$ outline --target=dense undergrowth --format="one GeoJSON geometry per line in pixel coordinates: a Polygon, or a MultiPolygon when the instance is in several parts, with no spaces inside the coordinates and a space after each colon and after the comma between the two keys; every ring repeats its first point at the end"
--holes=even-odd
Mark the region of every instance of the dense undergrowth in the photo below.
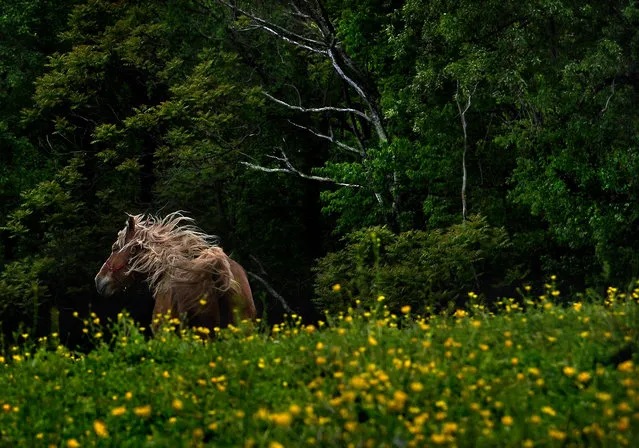
{"type": "Polygon", "coordinates": [[[95,317],[85,320],[86,331],[97,343],[97,348],[86,355],[71,352],[60,345],[55,334],[33,342],[28,334],[18,335],[22,343],[6,347],[0,366],[0,445],[5,446],[152,446],[167,447],[204,445],[278,447],[317,446],[628,446],[639,437],[638,353],[639,289],[623,294],[611,287],[606,298],[558,302],[561,294],[548,284],[546,296],[504,300],[495,314],[476,303],[468,308],[426,318],[415,316],[407,306],[399,315],[390,314],[380,296],[375,310],[353,309],[314,325],[303,325],[297,316],[264,332],[243,327],[220,330],[216,341],[203,343],[192,330],[179,336],[169,324],[161,336],[148,341],[124,314],[113,325],[114,338],[105,342],[103,324],[95,317]]]}

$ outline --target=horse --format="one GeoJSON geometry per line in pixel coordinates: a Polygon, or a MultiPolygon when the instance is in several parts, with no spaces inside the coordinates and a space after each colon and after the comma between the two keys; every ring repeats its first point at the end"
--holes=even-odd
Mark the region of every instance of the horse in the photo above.
{"type": "Polygon", "coordinates": [[[207,234],[193,224],[194,220],[174,211],[163,218],[147,215],[129,215],[124,228],[120,230],[109,257],[104,263],[95,278],[95,286],[100,296],[109,297],[125,291],[136,282],[144,281],[148,284],[155,301],[151,328],[154,334],[158,333],[162,321],[167,315],[181,319],[181,323],[195,327],[208,329],[207,334],[214,335],[216,327],[222,328],[231,324],[235,325],[244,320],[254,320],[257,314],[246,272],[240,264],[230,258],[218,244],[217,237],[207,234]]]}

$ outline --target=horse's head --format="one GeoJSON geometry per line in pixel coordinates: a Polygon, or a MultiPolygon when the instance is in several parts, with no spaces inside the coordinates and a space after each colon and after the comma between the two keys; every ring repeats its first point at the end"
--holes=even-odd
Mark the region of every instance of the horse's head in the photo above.
{"type": "Polygon", "coordinates": [[[95,282],[96,288],[99,294],[105,297],[109,297],[117,293],[125,291],[129,287],[135,282],[136,272],[130,271],[129,267],[138,253],[140,249],[134,238],[137,230],[134,217],[130,216],[128,220],[127,225],[123,231],[123,238],[119,236],[112,246],[112,251],[109,257],[102,266],[95,278],[95,282]]]}

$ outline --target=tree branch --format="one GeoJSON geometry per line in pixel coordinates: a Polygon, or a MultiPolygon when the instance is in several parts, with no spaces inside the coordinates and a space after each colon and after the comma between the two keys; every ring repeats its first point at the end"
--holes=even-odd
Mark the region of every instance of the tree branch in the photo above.
{"type": "Polygon", "coordinates": [[[335,56],[333,49],[329,47],[327,54],[334,68],[340,77],[346,81],[350,86],[354,88],[358,95],[364,100],[368,107],[371,115],[369,119],[375,128],[379,139],[385,143],[388,139],[381,120],[373,103],[368,96],[360,86],[346,74],[339,64],[335,56]]]}
{"type": "Polygon", "coordinates": [[[260,282],[271,295],[277,299],[287,313],[295,314],[295,311],[291,308],[283,297],[264,279],[258,275],[249,271],[245,272],[252,278],[260,282]]]}
{"type": "Polygon", "coordinates": [[[468,138],[467,135],[467,122],[465,116],[471,105],[471,98],[475,91],[478,84],[474,85],[473,91],[468,94],[466,106],[463,110],[459,101],[459,80],[457,80],[457,88],[455,96],[455,100],[457,105],[460,116],[464,139],[462,161],[462,186],[461,190],[462,208],[462,220],[465,221],[467,213],[467,200],[466,196],[467,178],[466,157],[468,144],[467,143],[468,138]]]}
{"type": "Polygon", "coordinates": [[[305,179],[331,183],[341,186],[356,188],[360,188],[363,186],[356,184],[342,183],[330,178],[305,174],[294,167],[283,150],[281,149],[282,157],[275,156],[271,155],[270,157],[279,161],[285,165],[285,168],[270,168],[244,161],[239,162],[252,169],[264,172],[273,173],[284,173],[293,174],[305,179]]]}
{"type": "MultiPolygon", "coordinates": [[[[267,289],[267,291],[277,299],[278,299],[285,310],[290,313],[294,313],[294,312],[283,297],[262,277],[252,272],[247,271],[248,275],[257,280],[267,289]]],[[[253,255],[249,255],[249,258],[254,261],[257,265],[262,276],[266,276],[268,275],[259,259],[253,255]]]]}
{"type": "Polygon", "coordinates": [[[613,79],[611,86],[611,93],[608,97],[605,104],[604,108],[601,110],[601,114],[604,114],[608,109],[609,103],[611,99],[614,95],[615,91],[615,80],[613,79]]]}
{"type": "Polygon", "coordinates": [[[326,54],[326,44],[323,42],[308,38],[297,34],[287,29],[275,24],[267,22],[267,21],[223,0],[217,0],[222,4],[248,17],[255,22],[257,27],[261,28],[283,40],[301,48],[320,54],[326,54]]]}
{"type": "Polygon", "coordinates": [[[356,109],[348,108],[340,108],[336,107],[328,106],[313,108],[309,108],[298,106],[292,105],[276,98],[264,91],[262,91],[263,95],[270,99],[278,104],[282,105],[290,109],[299,111],[304,112],[323,112],[330,111],[348,113],[352,113],[357,115],[369,121],[371,120],[366,114],[356,109]]]}
{"type": "MultiPolygon", "coordinates": [[[[371,123],[378,140],[383,143],[390,141],[385,129],[382,117],[376,103],[376,89],[368,85],[357,66],[339,42],[336,31],[320,0],[312,0],[290,1],[290,19],[298,20],[312,36],[320,39],[308,37],[262,18],[255,13],[243,10],[235,5],[229,0],[216,0],[232,10],[249,18],[254,26],[263,30],[284,41],[303,49],[327,56],[336,74],[351,88],[361,100],[366,113],[354,108],[344,108],[330,107],[308,108],[293,105],[277,99],[267,93],[263,92],[271,100],[290,109],[305,112],[345,112],[363,119],[363,123],[371,123]]],[[[268,172],[280,172],[292,174],[305,178],[350,187],[362,187],[358,185],[341,183],[329,178],[307,175],[294,168],[283,152],[283,158],[276,157],[285,167],[270,168],[247,162],[240,162],[252,169],[268,172]]],[[[393,184],[391,188],[393,219],[397,217],[399,209],[398,174],[394,165],[393,184]]],[[[345,150],[354,151],[351,147],[335,140],[332,134],[328,136],[312,131],[318,137],[330,140],[345,150]]],[[[378,192],[374,192],[378,202],[383,205],[382,195],[378,192]]],[[[357,125],[353,125],[354,132],[361,145],[362,137],[357,134],[357,125]]],[[[367,156],[363,147],[358,153],[364,158],[367,156]]]]}
{"type": "Polygon", "coordinates": [[[346,150],[357,154],[361,154],[360,150],[343,143],[335,139],[331,129],[331,134],[327,135],[319,133],[309,128],[304,126],[288,120],[290,124],[294,126],[307,131],[320,138],[326,139],[327,140],[341,148],[346,150]]]}

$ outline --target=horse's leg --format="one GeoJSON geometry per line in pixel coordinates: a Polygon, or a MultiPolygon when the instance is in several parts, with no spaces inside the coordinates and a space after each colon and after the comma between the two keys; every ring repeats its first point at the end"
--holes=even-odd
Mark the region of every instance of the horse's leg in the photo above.
{"type": "Polygon", "coordinates": [[[222,327],[226,327],[230,324],[236,324],[237,319],[234,317],[237,312],[237,302],[234,298],[235,294],[231,291],[227,291],[226,293],[220,295],[218,300],[219,304],[220,318],[222,327]]]}
{"type": "Polygon", "coordinates": [[[207,304],[206,309],[199,313],[191,314],[188,320],[191,327],[197,328],[195,329],[204,328],[208,330],[207,334],[209,338],[215,338],[215,327],[219,328],[221,326],[219,310],[217,306],[217,301],[211,304],[207,304]]]}
{"type": "Polygon", "coordinates": [[[176,317],[174,308],[170,291],[157,296],[155,299],[155,304],[152,316],[151,328],[154,335],[157,335],[163,323],[165,323],[169,314],[171,318],[176,317]]]}
{"type": "Polygon", "coordinates": [[[180,291],[183,295],[180,300],[176,300],[180,316],[185,317],[189,327],[202,327],[208,329],[208,334],[213,337],[215,328],[222,326],[220,308],[219,309],[218,299],[215,295],[202,293],[197,291],[195,292],[191,289],[180,291]],[[189,296],[193,297],[197,297],[197,301],[189,300],[184,299],[189,296]]]}

